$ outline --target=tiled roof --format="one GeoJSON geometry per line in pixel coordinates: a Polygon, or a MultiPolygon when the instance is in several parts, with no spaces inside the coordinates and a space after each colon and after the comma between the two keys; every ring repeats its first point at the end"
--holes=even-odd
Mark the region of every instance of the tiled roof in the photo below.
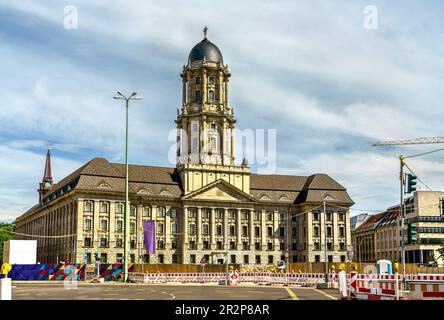
{"type": "Polygon", "coordinates": [[[381,212],[381,213],[373,215],[370,215],[359,227],[355,229],[355,232],[369,230],[375,227],[378,222],[379,221],[383,218],[386,213],[387,212],[381,212]]]}

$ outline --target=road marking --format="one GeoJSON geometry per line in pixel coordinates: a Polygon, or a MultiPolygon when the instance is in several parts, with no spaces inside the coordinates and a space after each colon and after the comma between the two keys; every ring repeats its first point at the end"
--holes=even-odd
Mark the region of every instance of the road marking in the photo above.
{"type": "Polygon", "coordinates": [[[286,287],[285,288],[286,290],[292,298],[292,300],[299,300],[299,299],[296,295],[290,288],[286,287]]]}
{"type": "Polygon", "coordinates": [[[337,297],[333,297],[333,296],[322,291],[318,289],[314,288],[313,290],[314,290],[329,298],[334,300],[338,300],[338,298],[337,297]]]}

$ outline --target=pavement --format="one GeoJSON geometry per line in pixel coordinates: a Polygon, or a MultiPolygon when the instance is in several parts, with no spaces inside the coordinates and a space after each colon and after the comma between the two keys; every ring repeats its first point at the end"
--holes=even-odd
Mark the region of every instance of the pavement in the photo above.
{"type": "Polygon", "coordinates": [[[12,300],[19,300],[129,300],[242,300],[336,300],[338,296],[338,291],[334,289],[318,289],[310,287],[262,286],[256,286],[258,285],[230,287],[216,285],[184,284],[173,285],[169,284],[135,284],[109,283],[95,284],[78,282],[76,289],[69,289],[65,288],[63,282],[24,282],[14,281],[12,285],[12,300]]]}

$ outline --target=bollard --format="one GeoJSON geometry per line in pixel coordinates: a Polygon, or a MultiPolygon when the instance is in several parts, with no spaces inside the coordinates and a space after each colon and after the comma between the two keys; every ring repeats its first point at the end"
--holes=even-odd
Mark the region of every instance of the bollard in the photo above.
{"type": "Polygon", "coordinates": [[[4,279],[0,279],[0,300],[11,300],[12,294],[11,278],[2,278],[4,279]]]}
{"type": "Polygon", "coordinates": [[[346,299],[348,296],[347,284],[346,277],[346,272],[343,270],[341,270],[338,275],[339,279],[339,289],[340,299],[346,299]]]}

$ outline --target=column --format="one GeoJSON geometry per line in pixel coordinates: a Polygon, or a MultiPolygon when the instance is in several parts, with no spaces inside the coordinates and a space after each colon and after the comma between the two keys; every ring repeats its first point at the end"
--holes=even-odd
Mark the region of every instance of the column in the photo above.
{"type": "Polygon", "coordinates": [[[182,75],[182,87],[183,85],[182,92],[182,105],[184,105],[185,104],[187,100],[186,85],[186,75],[182,75]]]}
{"type": "Polygon", "coordinates": [[[254,212],[253,210],[249,210],[249,236],[250,250],[253,250],[254,248],[254,239],[255,235],[254,230],[254,223],[253,225],[254,219],[254,212]]]}
{"type": "MultiPolygon", "coordinates": [[[[171,206],[165,206],[165,218],[164,222],[165,228],[164,227],[165,233],[165,239],[164,243],[165,245],[165,249],[169,249],[171,248],[171,241],[172,243],[171,236],[171,206]]],[[[171,262],[172,257],[170,253],[167,257],[167,254],[170,250],[166,250],[165,253],[164,258],[166,263],[171,263],[171,262]]]]}
{"type": "Polygon", "coordinates": [[[207,72],[205,68],[203,68],[202,71],[202,82],[201,80],[202,86],[202,105],[206,103],[207,101],[207,72]]]}
{"type": "Polygon", "coordinates": [[[236,209],[236,234],[237,250],[241,250],[242,246],[242,239],[241,216],[241,210],[236,209]]]}
{"type": "Polygon", "coordinates": [[[197,220],[196,225],[197,241],[197,249],[200,250],[202,249],[202,227],[201,214],[202,208],[200,207],[198,208],[197,209],[197,220]]]}
{"type": "Polygon", "coordinates": [[[217,98],[219,103],[222,103],[223,101],[223,75],[222,71],[219,71],[219,75],[218,88],[218,98],[217,98]]]}
{"type": "Polygon", "coordinates": [[[211,250],[215,250],[216,249],[215,234],[216,229],[215,216],[215,210],[214,208],[210,208],[210,246],[211,250]]]}
{"type": "MultiPolygon", "coordinates": [[[[338,236],[339,230],[337,215],[337,212],[335,211],[333,212],[332,213],[332,226],[333,238],[333,242],[332,247],[334,251],[335,251],[340,249],[335,247],[339,246],[338,236]]],[[[332,253],[332,254],[334,258],[335,253],[332,253]]]]}
{"type": "Polygon", "coordinates": [[[279,238],[280,240],[279,233],[279,212],[274,210],[273,213],[273,228],[274,234],[276,234],[278,235],[273,238],[274,250],[276,253],[277,251],[276,247],[277,248],[279,248],[279,242],[280,244],[279,238]]]}
{"type": "Polygon", "coordinates": [[[221,137],[220,142],[220,151],[221,157],[220,157],[222,166],[224,164],[225,150],[225,135],[226,137],[225,130],[225,126],[226,128],[225,122],[225,118],[222,120],[220,132],[221,137]]]}
{"type": "Polygon", "coordinates": [[[189,72],[187,72],[186,75],[186,80],[187,78],[186,85],[187,89],[186,96],[186,102],[188,105],[191,101],[192,94],[191,89],[191,76],[189,72]]]}
{"type": "Polygon", "coordinates": [[[229,155],[233,162],[234,158],[235,151],[234,149],[235,145],[234,144],[234,127],[233,125],[230,132],[231,134],[230,140],[231,144],[231,154],[229,155]]]}
{"type": "Polygon", "coordinates": [[[266,212],[265,210],[261,210],[261,242],[262,250],[266,250],[267,248],[267,243],[266,239],[267,235],[266,222],[266,212]]]}
{"type": "Polygon", "coordinates": [[[228,108],[229,108],[229,79],[227,76],[225,79],[225,107],[228,108]]]}
{"type": "Polygon", "coordinates": [[[177,128],[176,145],[176,157],[180,157],[181,155],[182,150],[181,147],[180,132],[181,130],[178,124],[176,130],[177,128]]]}

